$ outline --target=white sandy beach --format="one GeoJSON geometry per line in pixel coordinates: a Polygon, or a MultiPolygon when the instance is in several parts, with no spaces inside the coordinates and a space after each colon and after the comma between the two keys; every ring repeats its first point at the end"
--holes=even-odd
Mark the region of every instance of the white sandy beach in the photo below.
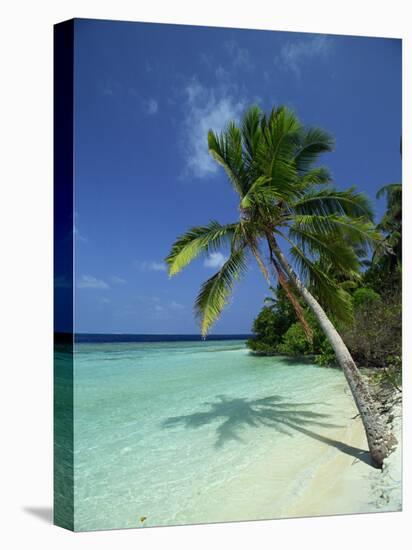
{"type": "MultiPolygon", "coordinates": [[[[394,417],[391,424],[398,443],[391,455],[385,461],[383,471],[372,468],[362,460],[355,459],[344,453],[336,453],[319,468],[313,479],[300,499],[285,512],[286,517],[308,515],[308,510],[312,516],[320,515],[362,513],[377,511],[400,511],[402,507],[402,491],[401,487],[402,475],[402,441],[401,418],[401,404],[396,404],[391,411],[394,417]]],[[[360,416],[348,422],[348,428],[343,441],[349,445],[367,450],[366,438],[360,416]]]]}

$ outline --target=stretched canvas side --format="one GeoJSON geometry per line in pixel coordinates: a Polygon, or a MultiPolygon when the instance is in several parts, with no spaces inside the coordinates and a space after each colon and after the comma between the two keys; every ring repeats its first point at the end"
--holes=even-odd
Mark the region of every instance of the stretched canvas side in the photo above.
{"type": "Polygon", "coordinates": [[[73,19],[54,26],[54,524],[74,531],[74,475],[73,458],[74,434],[73,411],[73,241],[74,235],[73,202],[73,53],[74,24],[73,19]]]}

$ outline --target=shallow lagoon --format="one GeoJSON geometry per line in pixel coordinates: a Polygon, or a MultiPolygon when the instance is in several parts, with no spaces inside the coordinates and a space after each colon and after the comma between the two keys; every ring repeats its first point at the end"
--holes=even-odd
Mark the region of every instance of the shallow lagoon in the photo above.
{"type": "Polygon", "coordinates": [[[76,344],[74,375],[74,406],[75,530],[87,530],[285,517],[301,496],[320,467],[336,454],[342,453],[364,461],[364,450],[342,444],[350,419],[357,413],[341,371],[280,358],[250,356],[243,341],[233,341],[76,344]]]}

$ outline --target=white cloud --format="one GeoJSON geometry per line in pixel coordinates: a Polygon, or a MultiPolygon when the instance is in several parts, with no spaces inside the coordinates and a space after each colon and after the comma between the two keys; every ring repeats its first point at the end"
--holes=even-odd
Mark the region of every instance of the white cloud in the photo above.
{"type": "Polygon", "coordinates": [[[184,317],[187,311],[187,307],[176,300],[165,297],[153,296],[146,295],[134,296],[135,303],[130,303],[117,312],[119,315],[124,316],[135,315],[137,311],[144,312],[144,314],[154,319],[163,320],[167,320],[184,317]]]}
{"type": "Polygon", "coordinates": [[[153,261],[137,261],[136,263],[135,261],[135,266],[139,268],[143,271],[166,271],[166,266],[163,262],[153,261]]]}
{"type": "Polygon", "coordinates": [[[239,70],[248,71],[253,70],[253,64],[251,55],[248,49],[240,46],[238,42],[234,40],[228,40],[222,43],[222,48],[217,57],[209,52],[201,52],[199,57],[202,64],[203,64],[209,69],[213,69],[218,62],[222,63],[227,67],[226,72],[231,72],[234,78],[239,72],[239,70]]]}
{"type": "Polygon", "coordinates": [[[120,277],[114,275],[110,277],[110,281],[115,284],[125,284],[126,282],[126,280],[120,277]]]}
{"type": "Polygon", "coordinates": [[[118,93],[122,91],[122,86],[119,81],[113,79],[109,79],[99,83],[99,89],[103,96],[114,96],[118,94],[118,93]]]}
{"type": "Polygon", "coordinates": [[[212,175],[218,171],[218,164],[209,156],[207,141],[207,134],[210,129],[218,132],[224,129],[228,122],[239,118],[245,106],[245,99],[235,96],[237,91],[234,86],[221,85],[214,88],[207,88],[201,85],[196,79],[192,79],[185,88],[184,92],[186,97],[186,118],[184,122],[184,132],[183,136],[185,148],[186,174],[194,177],[201,178],[212,175]]]}
{"type": "Polygon", "coordinates": [[[162,319],[170,319],[179,315],[179,312],[182,312],[186,309],[185,306],[174,300],[164,302],[158,299],[152,298],[151,302],[149,306],[149,310],[151,311],[155,318],[162,319]]]}
{"type": "Polygon", "coordinates": [[[213,252],[209,254],[209,255],[204,261],[204,266],[208,268],[221,268],[227,259],[222,253],[218,252],[213,252]]]}
{"type": "Polygon", "coordinates": [[[77,286],[78,288],[101,289],[108,289],[110,288],[108,284],[104,281],[90,275],[82,275],[78,281],[77,282],[77,286]]]}
{"type": "Polygon", "coordinates": [[[224,47],[230,57],[230,61],[232,66],[242,69],[247,70],[252,70],[253,66],[250,54],[246,48],[242,48],[235,40],[231,40],[224,43],[224,47]]]}
{"type": "Polygon", "coordinates": [[[214,72],[216,77],[220,82],[224,83],[228,83],[230,80],[230,75],[229,71],[225,69],[222,65],[218,65],[214,72]]]}
{"type": "Polygon", "coordinates": [[[166,267],[164,263],[160,262],[153,261],[151,262],[145,262],[146,268],[151,271],[166,271],[166,267]]]}
{"type": "Polygon", "coordinates": [[[185,309],[185,306],[174,300],[172,300],[169,305],[170,309],[177,311],[185,309]]]}
{"type": "Polygon", "coordinates": [[[283,69],[292,71],[297,77],[300,77],[302,66],[309,60],[317,57],[320,58],[326,58],[331,50],[333,42],[331,38],[325,35],[317,35],[312,38],[298,38],[292,41],[285,43],[282,47],[279,54],[275,60],[275,64],[279,67],[283,69]]]}
{"type": "Polygon", "coordinates": [[[158,111],[158,103],[154,98],[150,98],[148,99],[143,101],[142,103],[142,107],[144,112],[149,115],[153,115],[157,113],[158,111]]]}
{"type": "Polygon", "coordinates": [[[209,68],[211,68],[213,65],[213,56],[209,53],[211,52],[201,52],[200,55],[200,61],[209,68]]]}

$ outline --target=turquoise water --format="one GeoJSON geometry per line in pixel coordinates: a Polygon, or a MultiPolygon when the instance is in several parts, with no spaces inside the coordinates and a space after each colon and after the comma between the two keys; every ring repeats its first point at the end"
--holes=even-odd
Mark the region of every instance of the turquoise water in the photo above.
{"type": "Polygon", "coordinates": [[[345,420],[355,412],[341,371],[277,358],[252,357],[242,341],[209,342],[76,344],[74,373],[74,414],[75,530],[89,530],[281,517],[291,502],[298,498],[319,464],[332,452],[341,452],[336,447],[337,436],[346,429],[345,420]]]}

